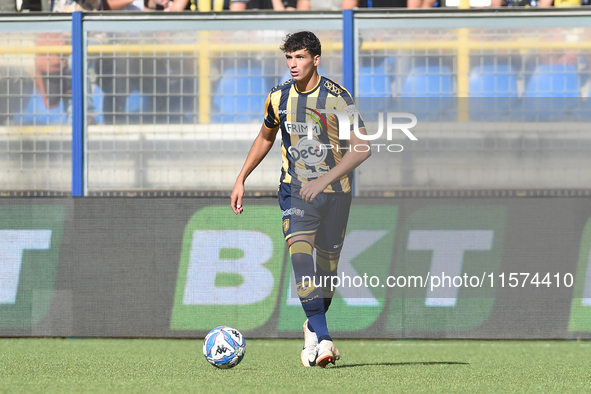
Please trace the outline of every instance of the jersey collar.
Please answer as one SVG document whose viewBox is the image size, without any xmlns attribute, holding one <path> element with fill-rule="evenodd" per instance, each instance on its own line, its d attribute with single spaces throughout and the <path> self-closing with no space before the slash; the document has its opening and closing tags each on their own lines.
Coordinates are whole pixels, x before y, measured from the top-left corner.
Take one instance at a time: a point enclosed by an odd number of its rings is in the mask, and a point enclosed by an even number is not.
<svg viewBox="0 0 591 394">
<path fill-rule="evenodd" d="M 301 92 L 299 91 L 295 82 L 295 80 L 293 84 L 294 86 L 294 88 L 299 94 L 309 94 L 316 90 L 319 86 L 322 78 L 323 77 L 319 75 L 318 81 L 316 85 L 314 87 L 307 91 Z"/>
</svg>

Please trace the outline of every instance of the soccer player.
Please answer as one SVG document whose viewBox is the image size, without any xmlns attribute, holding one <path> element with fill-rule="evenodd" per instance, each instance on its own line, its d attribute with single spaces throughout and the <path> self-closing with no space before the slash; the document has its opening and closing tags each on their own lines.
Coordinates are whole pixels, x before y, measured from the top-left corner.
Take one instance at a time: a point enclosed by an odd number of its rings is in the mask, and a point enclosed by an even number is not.
<svg viewBox="0 0 591 394">
<path fill-rule="evenodd" d="M 288 67 L 292 78 L 272 89 L 266 100 L 264 121 L 236 180 L 231 196 L 231 207 L 236 214 L 243 213 L 244 181 L 270 151 L 277 133 L 281 129 L 282 151 L 282 166 L 278 196 L 283 218 L 283 231 L 289 250 L 296 281 L 296 288 L 307 319 L 303 326 L 305 341 L 301 356 L 301 363 L 306 367 L 318 365 L 323 368 L 341 358 L 340 354 L 334 345 L 328 329 L 325 314 L 329 307 L 335 290 L 330 285 L 330 278 L 337 275 L 337 266 L 345 235 L 351 201 L 351 172 L 371 155 L 370 146 L 360 135 L 366 134 L 363 122 L 348 91 L 336 82 L 318 74 L 317 70 L 321 57 L 321 42 L 311 31 L 300 31 L 286 36 L 281 49 L 285 54 Z M 347 130 L 339 130 L 342 118 L 346 119 Z M 316 249 L 316 271 L 313 254 Z"/>
</svg>

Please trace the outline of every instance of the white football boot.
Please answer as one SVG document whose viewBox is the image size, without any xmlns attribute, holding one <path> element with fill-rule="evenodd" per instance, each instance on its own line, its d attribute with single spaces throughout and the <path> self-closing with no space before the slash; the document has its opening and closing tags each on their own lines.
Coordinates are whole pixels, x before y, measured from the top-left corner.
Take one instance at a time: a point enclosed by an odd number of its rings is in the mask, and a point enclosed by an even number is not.
<svg viewBox="0 0 591 394">
<path fill-rule="evenodd" d="M 308 320 L 306 320 L 303 325 L 304 337 L 304 345 L 301 354 L 301 362 L 304 367 L 312 367 L 316 365 L 316 349 L 318 344 L 318 340 L 316 334 L 308 329 Z"/>
<path fill-rule="evenodd" d="M 318 345 L 316 349 L 316 365 L 320 366 L 321 368 L 325 368 L 328 363 L 335 364 L 335 361 L 341 359 L 341 356 L 338 350 L 334 345 L 332 341 L 326 340 L 322 340 Z"/>
</svg>

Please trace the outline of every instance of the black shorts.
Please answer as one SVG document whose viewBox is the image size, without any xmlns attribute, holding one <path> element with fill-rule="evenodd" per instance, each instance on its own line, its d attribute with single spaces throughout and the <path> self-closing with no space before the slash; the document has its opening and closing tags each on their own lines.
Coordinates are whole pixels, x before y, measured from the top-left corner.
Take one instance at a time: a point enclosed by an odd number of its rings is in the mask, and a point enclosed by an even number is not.
<svg viewBox="0 0 591 394">
<path fill-rule="evenodd" d="M 352 198 L 351 193 L 319 193 L 311 203 L 304 202 L 299 194 L 299 189 L 287 183 L 282 182 L 278 191 L 279 203 L 282 211 L 283 231 L 286 240 L 296 235 L 316 234 L 314 246 L 319 250 L 328 253 L 337 253 L 341 251 L 346 230 Z"/>
</svg>

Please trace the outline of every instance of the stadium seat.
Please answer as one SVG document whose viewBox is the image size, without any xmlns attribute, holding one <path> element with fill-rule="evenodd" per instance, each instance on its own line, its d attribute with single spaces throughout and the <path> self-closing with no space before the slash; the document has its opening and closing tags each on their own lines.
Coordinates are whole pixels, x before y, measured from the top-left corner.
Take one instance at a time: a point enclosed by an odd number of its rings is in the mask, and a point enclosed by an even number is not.
<svg viewBox="0 0 591 394">
<path fill-rule="evenodd" d="M 469 103 L 470 113 L 470 119 L 478 121 L 493 121 L 510 120 L 510 113 L 519 109 L 519 105 L 516 76 L 511 65 L 505 64 L 489 64 L 485 65 L 479 65 L 472 68 L 469 78 L 469 95 L 471 99 Z"/>
<path fill-rule="evenodd" d="M 60 100 L 59 105 L 53 108 L 47 109 L 40 92 L 35 88 L 33 94 L 20 115 L 19 113 L 13 117 L 13 121 L 18 124 L 29 125 L 33 124 L 38 125 L 47 125 L 64 124 L 68 123 L 68 115 L 64 100 Z M 98 124 L 104 124 L 104 119 L 103 106 L 104 92 L 96 85 L 90 98 L 91 98 L 94 107 L 93 116 Z"/>
<path fill-rule="evenodd" d="M 148 102 L 145 97 L 141 94 L 139 90 L 135 89 L 129 95 L 126 100 L 125 112 L 129 117 L 130 120 L 139 120 L 142 114 L 149 111 L 149 107 Z"/>
<path fill-rule="evenodd" d="M 388 108 L 388 100 L 384 98 L 392 97 L 391 80 L 386 70 L 383 66 L 375 66 L 373 67 L 359 67 L 359 90 L 356 95 L 360 98 L 358 105 L 361 113 L 365 114 L 369 112 L 385 112 Z"/>
<path fill-rule="evenodd" d="M 92 103 L 94 107 L 94 110 L 92 114 L 94 118 L 98 124 L 105 124 L 103 105 L 104 107 L 104 93 L 99 86 L 95 85 L 91 97 Z"/>
<path fill-rule="evenodd" d="M 436 65 L 437 66 L 418 66 L 411 69 L 404 81 L 401 92 L 401 110 L 415 114 L 418 120 L 427 120 L 431 121 L 448 120 L 452 120 L 457 117 L 456 112 L 453 110 L 455 102 L 454 98 L 453 76 L 449 67 Z"/>
<path fill-rule="evenodd" d="M 47 108 L 43 100 L 41 92 L 37 89 L 34 89 L 30 98 L 30 99 L 23 109 L 22 113 L 14 115 L 13 120 L 16 124 L 31 125 L 45 125 L 66 124 L 68 120 L 67 110 L 64 104 L 64 100 L 60 100 L 58 105 L 53 108 Z"/>
<path fill-rule="evenodd" d="M 381 67 L 359 67 L 359 88 L 358 97 L 390 97 L 392 94 L 390 77 L 387 73 L 385 68 L 380 66 Z"/>
<path fill-rule="evenodd" d="M 266 77 L 264 77 L 261 68 L 233 68 L 224 71 L 214 94 L 211 121 L 215 123 L 249 123 L 258 120 L 262 121 L 264 114 L 264 102 L 271 88 Z"/>
<path fill-rule="evenodd" d="M 564 119 L 567 113 L 573 110 L 577 106 L 579 94 L 579 86 L 577 68 L 573 65 L 538 65 L 534 71 L 526 85 L 524 95 L 524 120 L 533 121 L 560 121 Z"/>
</svg>

